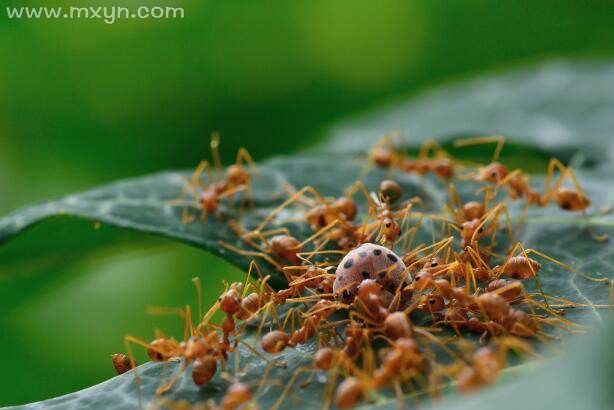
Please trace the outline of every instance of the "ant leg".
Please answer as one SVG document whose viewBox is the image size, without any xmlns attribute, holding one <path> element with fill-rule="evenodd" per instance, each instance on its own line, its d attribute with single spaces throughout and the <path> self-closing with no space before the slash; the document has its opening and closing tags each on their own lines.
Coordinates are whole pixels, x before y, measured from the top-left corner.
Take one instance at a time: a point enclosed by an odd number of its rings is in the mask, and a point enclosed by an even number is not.
<svg viewBox="0 0 614 410">
<path fill-rule="evenodd" d="M 142 409 L 142 400 L 141 383 L 141 379 L 138 373 L 136 363 L 132 349 L 132 343 L 140 345 L 147 348 L 151 348 L 149 344 L 133 336 L 128 335 L 124 337 L 124 343 L 126 350 L 126 352 L 129 358 L 131 367 L 131 371 L 133 372 L 137 393 L 138 399 L 138 409 Z"/>
<path fill-rule="evenodd" d="M 185 309 L 173 307 L 167 307 L 147 306 L 145 310 L 147 314 L 154 315 L 177 315 L 182 319 L 183 323 L 184 333 L 183 331 L 184 340 L 187 340 L 187 335 L 190 334 L 190 335 L 194 334 L 192 325 L 191 310 L 188 304 Z"/>
<path fill-rule="evenodd" d="M 381 327 L 382 323 L 376 321 L 360 313 L 355 311 L 351 311 L 350 314 L 350 320 L 354 320 L 354 318 L 358 318 L 362 321 L 376 327 Z"/>
<path fill-rule="evenodd" d="M 229 250 L 238 254 L 242 256 L 251 257 L 249 256 L 256 257 L 261 257 L 272 265 L 281 272 L 283 272 L 283 267 L 270 256 L 264 252 L 250 251 L 240 249 L 223 241 L 219 241 L 220 245 Z"/>
<path fill-rule="evenodd" d="M 203 316 L 199 324 L 199 327 L 204 327 L 210 325 L 209 322 L 212 317 L 219 309 L 219 302 L 216 301 Z"/>
<path fill-rule="evenodd" d="M 211 173 L 209 162 L 206 160 L 202 160 L 197 166 L 192 174 L 189 182 L 192 187 L 196 187 L 203 186 L 202 184 L 201 177 L 204 172 L 207 175 L 209 184 L 210 183 L 214 182 L 213 176 Z"/>
<path fill-rule="evenodd" d="M 396 398 L 398 402 L 399 409 L 401 410 L 405 409 L 403 394 L 402 388 L 400 383 L 398 380 L 394 380 L 393 383 Z"/>
<path fill-rule="evenodd" d="M 497 144 L 495 149 L 493 155 L 491 162 L 496 162 L 498 159 L 503 148 L 505 141 L 505 137 L 501 136 L 486 136 L 482 137 L 475 137 L 458 140 L 454 142 L 454 147 L 463 147 L 471 145 L 485 144 L 490 143 L 495 143 Z"/>
<path fill-rule="evenodd" d="M 253 347 L 243 340 L 237 339 L 238 343 L 242 345 L 247 348 L 250 352 L 259 358 L 263 360 L 270 366 L 276 367 L 280 367 L 281 365 L 272 361 L 268 359 L 262 354 L 259 352 Z"/>
<path fill-rule="evenodd" d="M 296 201 L 300 198 L 307 192 L 312 188 L 308 186 L 306 186 L 295 192 L 281 204 L 270 213 L 269 214 L 254 231 L 262 231 L 273 219 L 278 214 L 284 209 L 291 204 Z"/>
<path fill-rule="evenodd" d="M 302 242 L 297 246 L 297 248 L 301 248 L 308 244 L 309 242 L 313 241 L 324 234 L 328 231 L 332 229 L 335 225 L 340 224 L 342 223 L 339 219 L 335 219 L 334 221 L 328 224 L 324 227 L 320 229 Z"/>
<path fill-rule="evenodd" d="M 162 384 L 156 389 L 155 394 L 159 396 L 164 394 L 170 390 L 176 383 L 181 375 L 183 374 L 187 367 L 187 363 L 184 359 L 181 364 L 179 369 L 173 375 L 170 380 Z"/>
<path fill-rule="evenodd" d="M 311 254 L 311 256 L 303 256 L 303 253 L 297 253 L 298 258 L 304 262 L 311 263 L 311 257 L 315 255 L 323 249 L 330 241 L 330 239 L 326 238 L 318 244 L 318 245 Z"/>
<path fill-rule="evenodd" d="M 312 370 L 310 368 L 302 367 L 298 367 L 292 375 L 286 384 L 281 394 L 278 399 L 271 408 L 271 410 L 277 410 L 281 405 L 290 391 L 297 379 L 300 374 L 306 371 Z"/>
<path fill-rule="evenodd" d="M 503 203 L 500 210 L 495 218 L 495 222 L 499 218 L 499 214 L 503 211 L 505 218 L 505 222 L 508 235 L 508 239 L 509 243 L 514 243 L 515 240 L 512 228 L 511 215 L 510 217 L 509 209 L 505 203 Z M 495 241 L 495 237 L 497 232 L 497 224 L 495 223 L 493 224 L 494 230 L 493 235 L 491 239 L 491 245 L 494 245 Z"/>
<path fill-rule="evenodd" d="M 478 251 L 477 251 L 472 247 L 467 247 L 466 249 L 468 253 L 472 259 L 474 263 L 482 267 L 488 271 L 490 273 L 492 273 L 492 270 L 489 265 L 485 262 L 481 256 Z"/>
<path fill-rule="evenodd" d="M 435 157 L 447 156 L 446 151 L 433 139 L 426 139 L 423 143 L 419 151 L 418 156 L 418 160 L 422 160 L 428 157 L 431 152 L 433 153 Z"/>
<path fill-rule="evenodd" d="M 564 318 L 556 311 L 549 306 L 540 303 L 536 301 L 529 297 L 527 299 L 527 303 L 534 305 L 538 308 L 552 315 L 554 320 L 556 319 L 568 327 L 564 329 L 573 328 L 578 328 L 583 329 L 584 327 L 575 323 Z"/>
<path fill-rule="evenodd" d="M 452 216 L 454 218 L 458 221 L 464 220 L 464 215 L 462 211 L 462 207 L 463 205 L 457 190 L 454 184 L 450 183 L 448 186 L 448 201 L 447 208 Z"/>
<path fill-rule="evenodd" d="M 403 215 L 401 222 L 399 225 L 401 231 L 404 231 L 404 229 L 409 222 L 412 211 L 413 206 L 415 203 L 422 202 L 419 198 L 413 198 L 408 201 L 406 206 L 395 214 L 395 218 L 401 215 Z"/>
<path fill-rule="evenodd" d="M 561 262 L 557 260 L 552 257 L 533 249 L 527 249 L 526 252 L 527 254 L 531 253 L 535 254 L 556 264 L 571 272 L 576 274 L 588 280 L 596 282 L 610 283 L 612 281 L 608 278 L 595 278 L 581 272 L 569 265 Z"/>
<path fill-rule="evenodd" d="M 448 347 L 447 342 L 441 340 L 436 336 L 427 330 L 417 326 L 416 325 L 413 329 L 415 333 L 438 345 L 438 346 L 452 358 L 457 358 L 458 354 Z"/>
<path fill-rule="evenodd" d="M 255 196 L 253 188 L 251 181 L 248 181 L 246 185 L 246 188 L 249 200 L 250 207 L 253 208 L 255 207 Z"/>
<path fill-rule="evenodd" d="M 554 172 L 559 171 L 561 175 L 555 184 L 555 187 L 557 187 L 562 183 L 567 173 L 568 168 L 559 160 L 556 158 L 551 158 L 548 164 L 547 171 L 545 186 L 544 197 L 547 193 L 551 192 L 550 187 L 554 176 Z M 556 188 L 555 188 L 551 191 L 556 191 Z"/>
<path fill-rule="evenodd" d="M 228 226 L 232 229 L 236 236 L 240 238 L 247 244 L 253 248 L 261 252 L 266 253 L 270 253 L 266 250 L 271 248 L 271 245 L 267 238 L 267 234 L 277 230 L 266 231 L 262 232 L 258 231 L 254 231 L 246 232 L 244 228 L 240 224 L 235 222 L 231 220 L 232 221 L 228 221 Z M 261 241 L 265 245 L 262 246 L 251 239 L 254 237 Z"/>
<path fill-rule="evenodd" d="M 201 280 L 199 277 L 198 277 L 191 278 L 196 290 L 197 296 L 197 301 L 198 315 L 199 321 L 201 317 L 202 319 L 202 311 L 203 307 L 202 300 L 202 285 Z"/>
<path fill-rule="evenodd" d="M 530 204 L 528 201 L 525 201 L 520 217 L 519 216 L 518 221 L 516 224 L 516 232 L 520 232 L 525 223 L 526 219 L 528 215 Z"/>
<path fill-rule="evenodd" d="M 506 177 L 499 181 L 495 184 L 495 192 L 496 194 L 496 189 L 502 186 L 504 186 L 515 177 L 523 175 L 523 173 L 520 169 L 516 169 L 509 173 Z"/>
<path fill-rule="evenodd" d="M 288 323 L 290 323 L 291 328 L 289 332 L 294 333 L 295 329 L 295 310 L 298 308 L 290 308 L 288 312 L 287 311 L 286 316 L 280 329 L 281 330 L 285 330 Z"/>
<path fill-rule="evenodd" d="M 245 163 L 257 173 L 258 173 L 257 165 L 253 158 L 245 148 L 242 147 L 237 151 L 236 162 L 237 165 L 241 165 Z"/>
<path fill-rule="evenodd" d="M 341 250 L 316 250 L 318 251 L 303 252 L 296 254 L 301 256 L 305 256 L 307 258 L 304 260 L 308 260 L 312 257 L 317 255 L 332 254 L 345 255 L 348 253 Z"/>
<path fill-rule="evenodd" d="M 492 221 L 492 223 L 496 225 L 496 222 L 502 208 L 505 204 L 500 203 L 488 212 L 482 216 L 480 224 L 476 227 L 472 235 L 470 242 L 472 244 L 477 244 L 477 236 L 480 231 L 486 224 L 488 222 Z"/>
<path fill-rule="evenodd" d="M 218 131 L 211 134 L 210 147 L 216 172 L 221 175 L 222 170 L 222 166 L 218 148 L 219 148 L 220 138 Z"/>
<path fill-rule="evenodd" d="M 238 186 L 233 188 L 225 191 L 225 192 L 219 195 L 218 196 L 219 199 L 223 199 L 231 196 L 238 192 L 240 192 L 246 190 L 246 185 L 240 185 Z"/>
</svg>

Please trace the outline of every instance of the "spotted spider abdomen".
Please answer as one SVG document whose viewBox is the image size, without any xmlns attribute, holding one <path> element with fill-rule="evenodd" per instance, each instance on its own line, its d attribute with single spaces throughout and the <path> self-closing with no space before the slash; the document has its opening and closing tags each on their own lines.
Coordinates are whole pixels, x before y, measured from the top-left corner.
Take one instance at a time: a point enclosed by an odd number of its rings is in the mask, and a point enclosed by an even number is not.
<svg viewBox="0 0 614 410">
<path fill-rule="evenodd" d="M 411 277 L 407 271 L 402 259 L 389 249 L 383 246 L 371 243 L 365 243 L 347 253 L 345 257 L 340 262 L 336 270 L 333 286 L 333 293 L 340 293 L 342 297 L 347 297 L 355 295 L 357 287 L 364 279 L 374 279 L 385 288 L 395 290 L 400 284 L 411 280 Z"/>
</svg>

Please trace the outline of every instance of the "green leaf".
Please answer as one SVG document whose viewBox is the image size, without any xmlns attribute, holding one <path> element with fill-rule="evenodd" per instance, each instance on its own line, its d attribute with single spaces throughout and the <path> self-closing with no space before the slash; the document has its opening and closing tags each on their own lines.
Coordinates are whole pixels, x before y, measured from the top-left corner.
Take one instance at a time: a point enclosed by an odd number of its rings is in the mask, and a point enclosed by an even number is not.
<svg viewBox="0 0 614 410">
<path fill-rule="evenodd" d="M 557 61 L 511 70 L 498 74 L 493 74 L 451 85 L 444 85 L 407 100 L 398 102 L 345 121 L 333 127 L 325 145 L 321 147 L 323 151 L 352 152 L 361 151 L 372 144 L 375 138 L 393 130 L 398 130 L 410 145 L 417 146 L 426 138 L 444 139 L 460 135 L 499 134 L 549 152 L 571 151 L 582 152 L 601 162 L 614 157 L 614 140 L 611 133 L 614 128 L 614 62 L 610 60 L 590 60 L 581 62 Z"/>
<path fill-rule="evenodd" d="M 45 203 L 24 208 L 0 220 L 0 244 L 40 222 L 61 219 L 68 225 L 74 224 L 75 218 L 86 219 L 114 226 L 167 237 L 199 247 L 219 256 L 240 267 L 247 268 L 250 259 L 229 251 L 220 245 L 220 240 L 240 247 L 241 243 L 228 224 L 228 220 L 237 220 L 245 227 L 254 227 L 287 196 L 284 190 L 289 184 L 298 188 L 311 183 L 323 195 L 342 194 L 341 188 L 349 186 L 361 176 L 363 169 L 361 162 L 346 158 L 320 156 L 304 157 L 276 158 L 258 166 L 254 180 L 254 194 L 255 206 L 252 208 L 240 202 L 247 202 L 245 197 L 235 199 L 222 206 L 220 218 L 210 214 L 204 224 L 198 219 L 190 223 L 184 223 L 181 218 L 185 208 L 192 215 L 199 216 L 199 211 L 192 206 L 189 197 L 178 206 L 176 202 L 181 196 L 190 172 L 167 172 L 119 182 Z M 441 201 L 441 194 L 433 184 L 422 182 L 412 176 L 404 176 L 398 179 L 407 194 L 421 196 L 428 207 Z M 50 246 L 33 254 L 33 249 L 0 249 L 4 263 L 35 258 L 45 259 L 58 252 L 58 248 Z M 373 190 L 385 174 L 381 171 L 374 171 L 367 178 L 364 183 Z M 73 236 L 65 233 L 57 240 L 80 246 Z M 292 220 L 298 215 L 287 214 L 278 219 L 281 224 L 284 218 Z M 293 224 L 299 235 L 305 227 Z M 329 178 L 334 172 L 335 178 Z"/>
<path fill-rule="evenodd" d="M 501 410 L 538 409 L 550 408 L 561 410 L 589 409 L 596 410 L 610 409 L 614 400 L 614 394 L 611 388 L 611 381 L 614 374 L 614 354 L 611 347 L 614 342 L 614 318 L 610 317 L 609 321 L 590 335 L 580 337 L 565 345 L 564 351 L 560 357 L 547 363 L 541 367 L 533 370 L 530 374 L 524 374 L 514 383 L 502 384 L 469 397 L 450 397 L 442 402 L 427 407 L 428 409 L 447 410 L 457 409 L 486 410 L 496 408 Z"/>
<path fill-rule="evenodd" d="M 534 247 L 594 276 L 611 276 L 614 257 L 612 245 L 595 242 L 586 231 L 584 219 L 553 208 L 547 210 L 537 209 L 531 211 L 527 221 L 527 227 L 520 238 L 527 246 Z M 52 405 L 64 408 L 106 408 L 113 406 L 120 408 L 133 408 L 138 405 L 138 395 L 133 374 L 125 374 L 91 388 L 55 399 L 19 408 L 46 409 Z M 580 302 L 589 302 L 595 304 L 608 304 L 608 288 L 602 283 L 590 282 L 552 264 L 544 263 L 541 276 L 546 292 Z M 275 360 L 279 362 L 284 361 L 289 365 L 286 369 L 269 368 L 267 387 L 257 390 L 258 401 L 262 407 L 272 406 L 279 398 L 285 385 L 282 381 L 290 379 L 297 368 L 309 366 L 314 348 L 313 343 L 294 349 L 287 349 Z M 218 376 L 206 387 L 199 389 L 192 383 L 188 372 L 175 389 L 163 398 L 170 400 L 186 400 L 193 402 L 212 398 L 219 402 L 228 383 Z M 161 399 L 155 397 L 154 392 L 163 379 L 179 368 L 177 364 L 164 365 L 149 363 L 139 367 L 141 396 L 144 403 Z M 313 398 L 322 396 L 324 387 L 323 379 L 317 378 L 308 387 L 294 389 L 284 405 L 294 404 L 306 408 L 319 408 L 322 400 Z M 240 367 L 245 368 L 240 380 L 258 386 L 265 369 L 270 366 L 243 348 L 239 350 L 242 357 Z M 604 311 L 590 308 L 578 308 L 570 311 L 566 317 L 574 322 L 586 324 L 603 321 Z M 612 190 L 594 190 L 604 185 L 598 178 L 594 181 L 582 173 L 581 178 L 590 194 L 599 201 L 612 197 Z M 594 229 L 614 236 L 614 221 L 607 215 L 590 220 Z M 396 407 L 390 395 L 383 394 L 376 397 L 373 406 Z M 309 164 L 295 162 L 298 172 L 287 172 L 291 176 L 314 170 Z M 291 160 L 275 160 L 271 164 L 289 169 Z M 132 183 L 121 184 L 123 190 Z M 574 252 L 569 252 L 571 242 Z M 314 168 L 322 169 L 323 163 Z M 326 185 L 321 185 L 322 190 L 327 189 Z M 232 359 L 228 366 L 234 366 Z"/>
<path fill-rule="evenodd" d="M 352 155 L 366 152 L 378 136 L 396 126 L 405 131 L 415 146 L 419 137 L 461 135 L 473 132 L 503 132 L 525 142 L 519 146 L 519 159 L 524 155 L 539 157 L 542 151 L 529 147 L 537 136 L 542 150 L 555 151 L 559 146 L 549 139 L 559 139 L 573 151 L 584 149 L 598 161 L 610 155 L 610 142 L 606 137 L 606 124 L 614 125 L 613 120 L 606 114 L 614 108 L 614 92 L 610 92 L 614 66 L 603 63 L 564 64 L 558 63 L 493 77 L 443 89 L 398 108 L 385 110 L 335 128 L 334 136 L 328 148 L 333 154 L 312 153 L 299 156 L 273 159 L 259 166 L 260 177 L 255 178 L 256 207 L 236 213 L 237 203 L 224 207 L 220 221 L 211 215 L 205 224 L 198 221 L 188 224 L 181 223 L 181 207 L 173 207 L 169 203 L 178 198 L 189 172 L 164 173 L 122 182 L 22 210 L 0 220 L 0 240 L 5 241 L 33 225 L 51 218 L 70 224 L 74 218 L 85 218 L 120 227 L 168 237 L 201 247 L 242 267 L 246 266 L 247 259 L 225 251 L 219 244 L 219 240 L 239 244 L 226 222 L 229 218 L 237 219 L 245 226 L 253 226 L 285 197 L 286 183 L 298 188 L 309 183 L 325 195 L 338 195 L 363 174 L 364 158 Z M 579 178 L 595 204 L 589 219 L 559 210 L 553 205 L 544 209 L 534 208 L 529 212 L 525 228 L 518 238 L 527 246 L 541 251 L 593 276 L 613 278 L 614 256 L 611 243 L 594 241 L 586 227 L 614 236 L 614 218 L 598 208 L 611 206 L 614 198 L 610 172 L 604 166 L 597 171 L 579 173 Z M 271 368 L 269 373 L 263 370 L 269 366 L 243 349 L 239 368 L 244 370 L 241 380 L 254 386 L 260 405 L 266 409 L 275 403 L 296 369 L 310 364 L 314 346 L 310 344 L 287 350 L 275 359 L 287 362 L 288 368 Z M 133 375 L 125 374 L 88 389 L 55 399 L 17 408 L 134 408 L 139 402 Z M 544 262 L 540 274 L 546 293 L 580 302 L 599 305 L 609 303 L 609 290 L 603 283 L 591 282 L 553 264 Z M 436 179 L 395 174 L 407 196 L 420 195 L 429 210 L 439 209 L 445 201 L 445 187 Z M 202 389 L 197 389 L 187 375 L 167 397 L 191 401 L 213 399 L 218 402 L 228 384 L 218 376 Z M 324 388 L 323 379 L 317 377 L 307 388 L 294 388 L 282 407 L 320 408 Z M 179 366 L 148 363 L 139 367 L 141 378 L 141 399 L 147 404 L 163 377 Z M 589 324 L 602 322 L 607 314 L 604 310 L 587 307 L 570 310 L 566 317 L 576 323 Z M 289 211 L 276 220 L 287 224 L 299 237 L 306 237 L 305 226 L 293 222 L 297 212 Z M 391 393 L 383 393 L 362 407 L 397 407 Z M 377 169 L 369 173 L 364 182 L 371 189 L 387 174 Z M 27 250 L 14 248 L 4 256 L 14 261 L 23 258 Z M 572 145 L 573 138 L 590 130 L 590 138 L 583 140 L 582 146 Z M 512 216 L 519 215 L 521 204 L 510 205 Z M 490 408 L 496 405 L 496 397 L 485 396 Z M 265 373 L 271 382 L 257 389 Z M 587 106 L 593 109 L 589 115 L 580 116 L 577 112 L 581 107 L 586 115 Z M 575 80 L 579 81 L 592 92 L 584 93 Z M 539 186 L 544 180 L 535 176 L 532 181 Z M 467 194 L 476 188 L 469 184 Z M 529 290 L 535 290 L 534 284 L 528 283 Z"/>
</svg>

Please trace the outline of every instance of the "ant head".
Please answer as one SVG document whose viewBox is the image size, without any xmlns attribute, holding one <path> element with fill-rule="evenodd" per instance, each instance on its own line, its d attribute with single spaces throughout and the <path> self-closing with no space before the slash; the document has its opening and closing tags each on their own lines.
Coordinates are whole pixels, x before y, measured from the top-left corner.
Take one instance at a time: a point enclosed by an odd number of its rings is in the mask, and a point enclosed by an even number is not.
<svg viewBox="0 0 614 410">
<path fill-rule="evenodd" d="M 438 159 L 433 161 L 432 168 L 436 175 L 442 178 L 447 179 L 451 179 L 454 175 L 454 164 L 450 159 L 446 158 L 441 158 L 443 159 Z"/>
<path fill-rule="evenodd" d="M 385 147 L 377 147 L 372 151 L 370 156 L 374 163 L 381 167 L 386 168 L 392 166 L 395 161 L 396 156 L 393 150 L 389 148 Z"/>
<path fill-rule="evenodd" d="M 329 223 L 335 219 L 329 221 L 327 215 L 328 215 L 327 210 L 328 207 L 323 205 L 318 205 L 308 210 L 305 216 L 307 221 L 312 227 L 312 228 L 317 229 L 325 227 Z"/>
<path fill-rule="evenodd" d="M 415 276 L 413 280 L 412 287 L 415 290 L 421 291 L 427 289 L 432 288 L 434 284 L 433 277 L 430 271 L 424 269 L 419 272 Z"/>
<path fill-rule="evenodd" d="M 375 280 L 366 278 L 359 284 L 357 289 L 358 293 L 358 298 L 364 302 L 368 301 L 370 296 L 375 296 L 379 299 L 382 292 L 382 288 Z"/>
<path fill-rule="evenodd" d="M 162 338 L 158 338 L 151 342 L 147 350 L 147 354 L 152 361 L 160 362 L 168 360 L 171 356 L 176 347 L 176 343 L 171 339 Z"/>
<path fill-rule="evenodd" d="M 232 315 L 238 312 L 241 308 L 241 300 L 239 295 L 239 291 L 240 287 L 235 284 L 242 285 L 238 282 L 232 284 L 229 290 L 224 293 L 218 298 L 218 301 L 221 311 L 229 315 Z"/>
<path fill-rule="evenodd" d="M 431 294 L 427 296 L 423 306 L 424 310 L 430 313 L 438 312 L 446 308 L 444 297 L 435 294 Z"/>
<path fill-rule="evenodd" d="M 319 283 L 317 288 L 318 292 L 328 294 L 333 292 L 333 288 L 334 278 L 332 277 L 326 277 Z"/>
<path fill-rule="evenodd" d="M 231 186 L 235 187 L 238 186 L 250 184 L 249 183 L 251 179 L 250 175 L 246 169 L 239 165 L 235 164 L 227 167 L 226 172 L 226 178 Z"/>
<path fill-rule="evenodd" d="M 385 236 L 387 240 L 393 241 L 396 239 L 400 232 L 400 228 L 398 224 L 392 219 L 387 218 L 382 221 L 382 232 Z"/>
<path fill-rule="evenodd" d="M 509 173 L 508 169 L 503 165 L 497 162 L 492 163 L 479 169 L 478 170 L 476 175 L 475 180 L 482 182 L 498 183 L 504 179 Z"/>
<path fill-rule="evenodd" d="M 484 230 L 484 226 L 480 226 L 481 220 L 476 218 L 469 221 L 464 222 L 460 225 L 462 230 L 461 234 L 464 239 L 471 239 L 476 231 L 478 236 L 482 234 Z"/>
<path fill-rule="evenodd" d="M 185 344 L 184 353 L 184 357 L 187 359 L 191 359 L 201 357 L 205 355 L 209 351 L 209 347 L 205 339 L 201 337 L 192 336 Z"/>
</svg>

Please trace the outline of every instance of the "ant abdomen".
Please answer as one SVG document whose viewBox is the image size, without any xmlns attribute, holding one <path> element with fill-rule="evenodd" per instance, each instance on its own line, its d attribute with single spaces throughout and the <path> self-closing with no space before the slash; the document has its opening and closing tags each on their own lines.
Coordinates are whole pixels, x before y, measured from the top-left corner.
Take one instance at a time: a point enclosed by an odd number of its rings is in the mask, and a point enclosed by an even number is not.
<svg viewBox="0 0 614 410">
<path fill-rule="evenodd" d="M 203 356 L 195 360 L 192 367 L 192 378 L 195 384 L 199 386 L 203 385 L 209 382 L 214 376 L 216 372 L 217 368 L 217 362 L 215 358 L 211 356 Z"/>
<path fill-rule="evenodd" d="M 288 345 L 290 341 L 290 336 L 285 332 L 277 330 L 273 330 L 264 335 L 261 342 L 262 347 L 264 351 L 270 354 L 275 354 L 280 352 L 285 349 Z"/>
<path fill-rule="evenodd" d="M 112 362 L 117 374 L 122 374 L 127 372 L 133 368 L 136 367 L 136 363 L 135 363 L 126 355 L 122 353 L 112 354 Z"/>
</svg>

